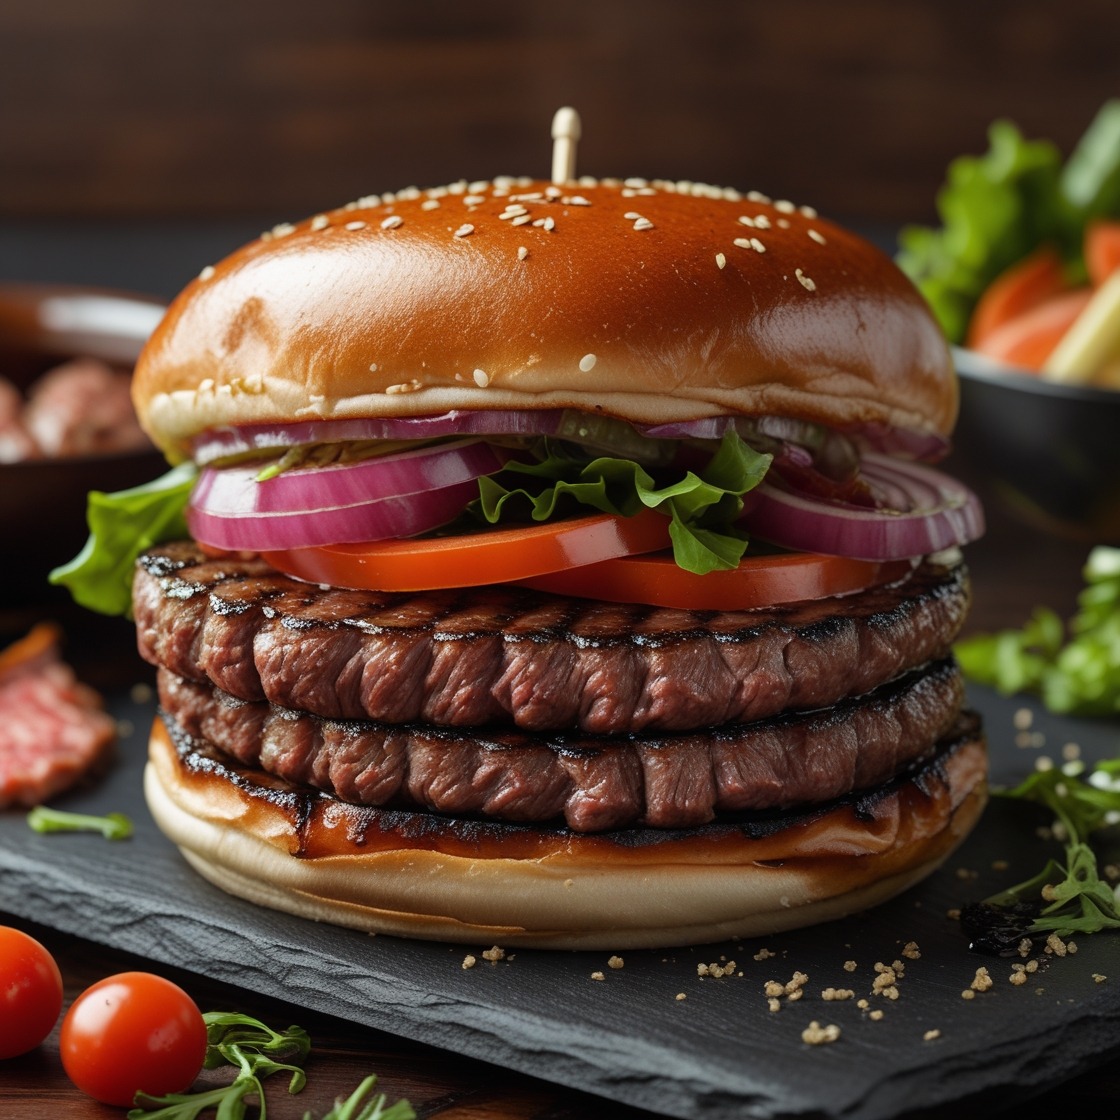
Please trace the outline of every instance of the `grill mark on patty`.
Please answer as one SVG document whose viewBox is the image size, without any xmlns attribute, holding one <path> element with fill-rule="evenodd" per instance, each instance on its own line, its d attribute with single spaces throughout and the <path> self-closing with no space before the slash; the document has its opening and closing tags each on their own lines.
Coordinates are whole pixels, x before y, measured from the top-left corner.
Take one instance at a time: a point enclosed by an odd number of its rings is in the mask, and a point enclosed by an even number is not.
<svg viewBox="0 0 1120 1120">
<path fill-rule="evenodd" d="M 686 828 L 705 824 L 726 813 L 786 808 L 825 801 L 880 785 L 925 756 L 956 722 L 963 702 L 964 686 L 955 663 L 947 659 L 829 709 L 685 734 L 600 737 L 565 732 L 541 737 L 509 728 L 459 729 L 324 719 L 226 695 L 209 684 L 188 681 L 162 669 L 158 674 L 161 708 L 181 729 L 239 763 L 359 805 L 419 808 L 460 817 L 474 816 L 514 822 L 562 821 L 575 832 L 595 832 L 627 827 Z"/>
<path fill-rule="evenodd" d="M 412 593 L 381 593 L 317 587 L 277 574 L 259 559 L 207 559 L 192 542 L 175 542 L 141 556 L 133 586 L 139 650 L 147 660 L 191 680 L 208 681 L 242 700 L 263 700 L 329 718 L 471 727 L 507 721 L 527 730 L 578 729 L 596 734 L 672 731 L 765 718 L 790 708 L 808 710 L 868 691 L 915 666 L 946 655 L 968 609 L 966 570 L 924 562 L 904 581 L 846 597 L 749 612 L 684 611 L 577 599 L 504 586 Z"/>
</svg>

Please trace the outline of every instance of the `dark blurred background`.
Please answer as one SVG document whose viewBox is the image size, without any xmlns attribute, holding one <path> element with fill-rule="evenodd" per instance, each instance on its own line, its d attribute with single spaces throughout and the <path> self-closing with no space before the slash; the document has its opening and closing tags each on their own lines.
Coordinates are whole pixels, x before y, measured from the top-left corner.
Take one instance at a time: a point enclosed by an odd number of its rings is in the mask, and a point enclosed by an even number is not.
<svg viewBox="0 0 1120 1120">
<path fill-rule="evenodd" d="M 505 174 L 549 174 L 551 113 L 563 103 L 579 108 L 585 124 L 578 169 L 582 174 L 686 178 L 762 191 L 813 205 L 829 216 L 891 236 L 900 222 L 932 220 L 934 195 L 952 156 L 984 149 L 989 121 L 1003 115 L 1068 150 L 1103 100 L 1120 91 L 1120 5 L 1114 0 L 844 0 L 790 0 L 778 3 L 719 0 L 576 0 L 547 4 L 494 0 L 198 0 L 190 5 L 131 0 L 41 0 L 0 4 L 0 278 L 102 281 L 171 294 L 203 265 L 265 227 L 373 192 Z M 121 235 L 105 252 L 100 236 L 109 227 Z"/>
</svg>

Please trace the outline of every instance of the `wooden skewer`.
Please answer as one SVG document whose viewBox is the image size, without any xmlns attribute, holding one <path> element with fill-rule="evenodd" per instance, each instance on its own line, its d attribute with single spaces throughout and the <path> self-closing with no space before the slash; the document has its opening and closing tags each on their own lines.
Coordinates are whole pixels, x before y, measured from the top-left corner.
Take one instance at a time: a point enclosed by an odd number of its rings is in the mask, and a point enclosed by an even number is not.
<svg viewBox="0 0 1120 1120">
<path fill-rule="evenodd" d="M 576 147 L 581 135 L 581 122 L 577 111 L 570 107 L 563 107 L 556 112 L 553 119 L 551 133 L 553 141 L 552 181 L 557 184 L 565 184 L 573 181 L 575 176 Z"/>
</svg>

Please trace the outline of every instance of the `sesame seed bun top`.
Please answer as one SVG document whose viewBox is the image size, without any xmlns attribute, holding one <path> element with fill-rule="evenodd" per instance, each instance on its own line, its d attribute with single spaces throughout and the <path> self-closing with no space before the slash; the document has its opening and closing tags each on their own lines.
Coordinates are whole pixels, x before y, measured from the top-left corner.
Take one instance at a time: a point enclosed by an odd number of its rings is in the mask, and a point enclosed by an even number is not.
<svg viewBox="0 0 1120 1120">
<path fill-rule="evenodd" d="M 188 456 L 190 438 L 208 429 L 231 425 L 361 417 L 431 415 L 453 409 L 573 407 L 649 424 L 724 414 L 791 416 L 838 426 L 876 423 L 947 437 L 956 418 L 957 388 L 946 343 L 920 295 L 883 252 L 805 208 L 759 195 L 685 184 L 582 180 L 568 185 L 509 179 L 371 197 L 266 234 L 202 273 L 177 297 L 140 358 L 134 383 L 135 406 L 148 433 L 174 460 Z"/>
</svg>

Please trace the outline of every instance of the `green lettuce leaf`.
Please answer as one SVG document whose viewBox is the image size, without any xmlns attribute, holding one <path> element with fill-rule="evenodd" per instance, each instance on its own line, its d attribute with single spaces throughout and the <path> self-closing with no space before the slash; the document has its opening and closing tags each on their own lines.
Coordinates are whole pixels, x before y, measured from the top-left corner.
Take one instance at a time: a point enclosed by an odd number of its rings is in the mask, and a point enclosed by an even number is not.
<svg viewBox="0 0 1120 1120">
<path fill-rule="evenodd" d="M 1065 262 L 1072 284 L 1084 281 L 1085 269 L 1082 250 L 1086 223 L 1094 218 L 1120 216 L 1120 99 L 1104 103 L 1065 164 L 1056 146 L 1047 141 L 1025 139 L 1013 122 L 996 121 L 989 130 L 989 150 L 981 156 L 962 156 L 952 161 L 936 201 L 941 227 L 907 226 L 899 233 L 896 261 L 922 291 L 951 342 L 962 342 L 977 298 L 1000 273 L 1044 244 L 1055 245 Z"/>
<path fill-rule="evenodd" d="M 194 464 L 183 463 L 154 481 L 128 490 L 111 493 L 93 491 L 88 496 L 87 521 L 90 532 L 84 548 L 74 559 L 50 573 L 50 583 L 68 587 L 76 602 L 89 609 L 108 615 L 130 615 L 132 578 L 136 560 L 142 552 L 161 542 L 189 536 L 185 515 L 187 502 L 197 474 Z"/>
<path fill-rule="evenodd" d="M 604 456 L 589 460 L 547 440 L 541 443 L 538 463 L 509 462 L 501 471 L 480 480 L 480 495 L 475 511 L 492 524 L 511 519 L 545 521 L 581 506 L 630 517 L 642 507 L 661 509 L 671 520 L 669 531 L 676 562 L 681 567 L 699 574 L 738 566 L 748 539 L 734 524 L 743 507 L 742 496 L 763 479 L 772 457 L 755 451 L 731 431 L 702 472 L 688 471 L 677 481 L 661 486 L 640 466 L 632 461 Z"/>
</svg>

